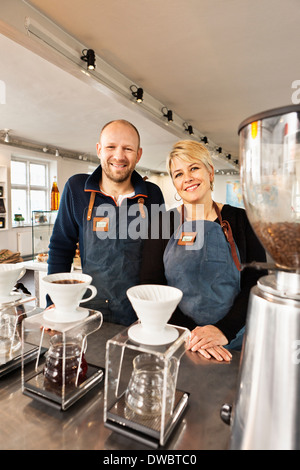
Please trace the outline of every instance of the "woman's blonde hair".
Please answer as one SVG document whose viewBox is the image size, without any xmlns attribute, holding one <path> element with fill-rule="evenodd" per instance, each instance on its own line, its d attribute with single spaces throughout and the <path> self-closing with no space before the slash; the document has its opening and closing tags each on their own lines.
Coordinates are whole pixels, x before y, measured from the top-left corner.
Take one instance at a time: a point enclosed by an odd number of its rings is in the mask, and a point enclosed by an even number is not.
<svg viewBox="0 0 300 470">
<path fill-rule="evenodd" d="M 196 141 L 190 140 L 182 140 L 175 143 L 172 149 L 167 158 L 167 170 L 172 178 L 171 169 L 172 160 L 176 157 L 184 161 L 192 163 L 192 162 L 196 162 L 204 164 L 209 173 L 213 175 L 214 167 L 210 153 L 206 147 L 202 144 Z M 213 190 L 213 181 L 211 181 L 211 190 Z"/>
</svg>

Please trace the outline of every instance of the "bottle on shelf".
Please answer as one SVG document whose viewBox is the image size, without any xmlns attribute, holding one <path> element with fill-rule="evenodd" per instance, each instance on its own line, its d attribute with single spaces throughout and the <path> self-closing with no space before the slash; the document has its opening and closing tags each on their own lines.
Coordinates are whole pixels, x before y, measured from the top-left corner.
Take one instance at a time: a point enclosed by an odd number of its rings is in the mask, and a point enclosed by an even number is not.
<svg viewBox="0 0 300 470">
<path fill-rule="evenodd" d="M 56 177 L 54 177 L 54 179 L 51 192 L 51 210 L 58 210 L 59 206 L 60 199 L 60 195 L 57 184 Z"/>
</svg>

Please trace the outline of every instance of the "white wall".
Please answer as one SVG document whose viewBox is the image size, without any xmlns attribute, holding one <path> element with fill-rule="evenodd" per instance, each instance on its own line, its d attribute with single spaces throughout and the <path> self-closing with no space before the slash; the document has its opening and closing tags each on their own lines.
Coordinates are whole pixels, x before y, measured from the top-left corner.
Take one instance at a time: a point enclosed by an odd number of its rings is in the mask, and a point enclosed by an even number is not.
<svg viewBox="0 0 300 470">
<path fill-rule="evenodd" d="M 238 181 L 239 183 L 239 175 L 215 175 L 214 185 L 213 198 L 216 202 L 225 203 L 227 202 L 226 199 L 227 182 L 234 182 Z"/>
</svg>

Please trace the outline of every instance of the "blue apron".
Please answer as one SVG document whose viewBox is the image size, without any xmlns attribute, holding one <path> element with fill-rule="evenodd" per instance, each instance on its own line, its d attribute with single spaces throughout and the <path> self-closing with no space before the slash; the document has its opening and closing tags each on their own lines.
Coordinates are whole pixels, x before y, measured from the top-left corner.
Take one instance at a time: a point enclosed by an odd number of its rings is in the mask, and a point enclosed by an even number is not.
<svg viewBox="0 0 300 470">
<path fill-rule="evenodd" d="M 186 315 L 194 320 L 197 325 L 202 326 L 210 324 L 214 324 L 220 320 L 227 314 L 240 290 L 240 273 L 235 264 L 230 246 L 219 223 L 204 220 L 184 221 L 169 241 L 164 253 L 165 276 L 169 285 L 182 289 L 183 297 L 179 305 L 180 310 Z M 239 349 L 242 343 L 243 331 L 241 330 L 233 341 L 225 347 Z M 196 234 L 195 242 L 189 244 L 179 244 L 183 235 L 187 239 L 190 234 Z"/>
<path fill-rule="evenodd" d="M 81 263 L 83 272 L 92 276 L 94 285 L 97 289 L 97 296 L 83 306 L 102 312 L 104 320 L 125 325 L 129 325 L 136 321 L 137 317 L 127 297 L 126 292 L 129 287 L 139 284 L 139 276 L 142 253 L 142 236 L 135 238 L 137 230 L 128 236 L 129 227 L 132 222 L 136 227 L 139 223 L 141 235 L 147 233 L 147 220 L 139 214 L 128 215 L 127 200 L 120 207 L 109 204 L 102 204 L 97 207 L 89 207 L 89 216 L 85 211 L 83 224 L 84 238 L 84 258 Z M 102 219 L 106 216 L 109 221 L 107 231 L 101 229 Z"/>
</svg>

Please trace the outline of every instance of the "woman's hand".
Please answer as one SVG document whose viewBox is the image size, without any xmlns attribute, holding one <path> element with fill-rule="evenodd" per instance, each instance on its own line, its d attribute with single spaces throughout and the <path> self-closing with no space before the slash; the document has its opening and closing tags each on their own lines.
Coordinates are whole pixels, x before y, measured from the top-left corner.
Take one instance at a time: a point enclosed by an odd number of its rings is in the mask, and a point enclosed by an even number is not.
<svg viewBox="0 0 300 470">
<path fill-rule="evenodd" d="M 196 327 L 191 333 L 190 342 L 188 346 L 189 350 L 198 352 L 203 356 L 208 359 L 212 357 L 219 361 L 230 361 L 232 357 L 231 353 L 223 347 L 225 345 L 229 343 L 225 335 L 216 327 L 212 325 L 207 325 L 202 327 Z"/>
</svg>

